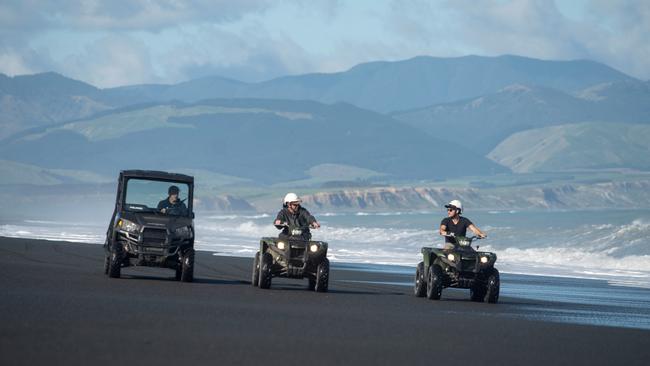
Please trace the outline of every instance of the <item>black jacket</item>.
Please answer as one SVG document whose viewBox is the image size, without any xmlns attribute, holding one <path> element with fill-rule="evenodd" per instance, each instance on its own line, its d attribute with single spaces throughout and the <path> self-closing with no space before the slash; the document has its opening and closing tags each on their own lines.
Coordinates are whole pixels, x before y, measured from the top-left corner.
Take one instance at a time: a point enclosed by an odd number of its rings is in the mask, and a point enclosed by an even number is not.
<svg viewBox="0 0 650 366">
<path fill-rule="evenodd" d="M 171 215 L 186 216 L 188 212 L 187 206 L 181 200 L 177 200 L 173 205 L 168 198 L 167 199 L 161 200 L 158 205 L 158 210 L 166 209 L 166 213 Z"/>
<path fill-rule="evenodd" d="M 309 229 L 309 226 L 313 223 L 317 221 L 309 212 L 308 210 L 302 207 L 299 207 L 298 211 L 294 214 L 291 213 L 288 208 L 285 207 L 279 211 L 274 222 L 278 220 L 283 223 L 287 223 L 290 227 L 275 226 L 279 229 L 283 229 L 280 235 L 289 236 L 290 234 L 290 230 L 295 229 L 303 229 L 303 236 L 308 240 L 311 236 Z"/>
</svg>

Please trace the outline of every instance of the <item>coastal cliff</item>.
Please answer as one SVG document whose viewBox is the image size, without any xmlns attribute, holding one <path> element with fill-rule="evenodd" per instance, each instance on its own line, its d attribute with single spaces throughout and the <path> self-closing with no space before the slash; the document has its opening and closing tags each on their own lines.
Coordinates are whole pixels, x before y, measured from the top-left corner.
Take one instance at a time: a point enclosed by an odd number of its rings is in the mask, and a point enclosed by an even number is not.
<svg viewBox="0 0 650 366">
<path fill-rule="evenodd" d="M 454 188 L 432 187 L 386 187 L 320 192 L 302 196 L 304 204 L 312 209 L 325 210 L 329 209 L 370 211 L 387 210 L 422 210 L 440 208 L 452 199 L 459 199 L 468 207 L 483 209 L 583 209 L 616 207 L 625 208 L 650 208 L 650 180 L 630 182 L 606 182 L 590 184 L 567 184 L 546 187 L 534 186 L 521 186 L 501 188 Z"/>
</svg>

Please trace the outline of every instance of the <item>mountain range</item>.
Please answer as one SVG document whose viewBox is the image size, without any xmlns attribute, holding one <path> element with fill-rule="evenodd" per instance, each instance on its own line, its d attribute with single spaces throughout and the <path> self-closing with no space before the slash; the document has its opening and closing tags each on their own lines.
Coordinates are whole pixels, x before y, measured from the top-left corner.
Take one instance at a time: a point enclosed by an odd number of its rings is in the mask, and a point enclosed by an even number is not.
<svg viewBox="0 0 650 366">
<path fill-rule="evenodd" d="M 401 61 L 364 63 L 339 73 L 286 76 L 258 83 L 246 83 L 218 76 L 202 78 L 171 85 L 135 85 L 103 89 L 54 73 L 10 77 L 0 74 L 0 170 L 6 174 L 0 184 L 57 184 L 104 181 L 121 169 L 133 168 L 182 170 L 228 184 L 276 184 L 289 181 L 309 186 L 364 185 L 379 181 L 438 180 L 469 175 L 484 175 L 612 168 L 650 169 L 643 159 L 648 147 L 645 137 L 650 120 L 650 82 L 635 79 L 608 66 L 588 60 L 552 61 L 507 55 L 496 57 L 467 56 L 454 58 L 418 57 Z M 589 138 L 572 138 L 576 133 Z"/>
</svg>

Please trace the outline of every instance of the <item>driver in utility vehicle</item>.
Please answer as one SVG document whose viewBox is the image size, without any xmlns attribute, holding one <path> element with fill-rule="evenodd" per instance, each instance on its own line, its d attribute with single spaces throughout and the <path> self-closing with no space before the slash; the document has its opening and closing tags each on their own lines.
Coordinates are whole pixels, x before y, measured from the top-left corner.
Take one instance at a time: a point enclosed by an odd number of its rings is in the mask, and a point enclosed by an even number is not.
<svg viewBox="0 0 650 366">
<path fill-rule="evenodd" d="M 283 208 L 278 213 L 274 222 L 275 227 L 283 231 L 279 235 L 280 238 L 291 236 L 290 230 L 295 229 L 302 229 L 302 233 L 301 236 L 306 240 L 310 240 L 311 238 L 309 227 L 316 229 L 321 227 L 318 222 L 309 212 L 309 211 L 301 206 L 302 200 L 294 193 L 289 193 L 284 197 L 283 204 Z"/>
<path fill-rule="evenodd" d="M 178 186 L 173 185 L 168 188 L 168 198 L 164 199 L 160 201 L 157 207 L 160 212 L 164 214 L 186 215 L 187 211 L 187 207 L 184 202 L 179 199 L 180 190 Z"/>
</svg>

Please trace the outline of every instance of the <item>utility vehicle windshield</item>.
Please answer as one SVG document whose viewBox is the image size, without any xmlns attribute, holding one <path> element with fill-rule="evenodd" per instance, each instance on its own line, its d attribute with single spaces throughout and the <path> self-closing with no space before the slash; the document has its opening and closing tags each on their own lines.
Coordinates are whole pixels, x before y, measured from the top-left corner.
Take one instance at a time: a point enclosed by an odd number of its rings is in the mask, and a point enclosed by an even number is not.
<svg viewBox="0 0 650 366">
<path fill-rule="evenodd" d="M 125 209 L 134 212 L 153 212 L 171 215 L 186 216 L 189 214 L 187 207 L 187 201 L 189 190 L 189 186 L 184 183 L 158 181 L 132 178 L 127 181 L 126 192 Z"/>
</svg>

